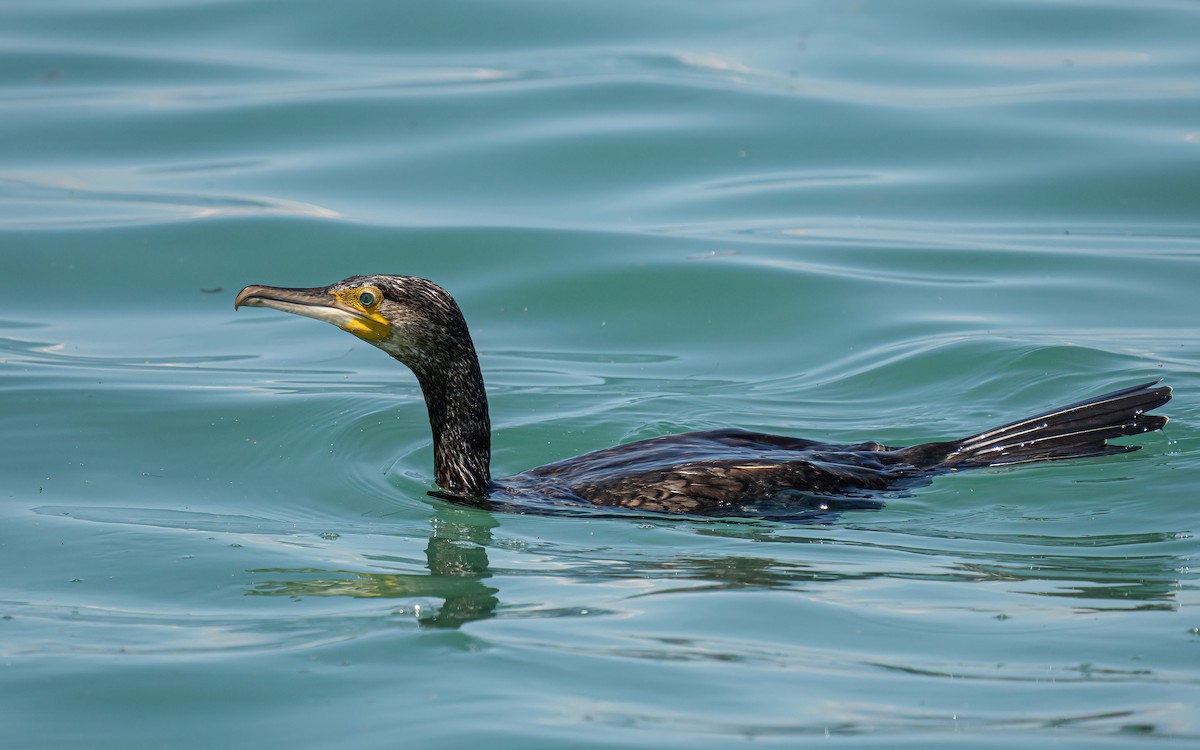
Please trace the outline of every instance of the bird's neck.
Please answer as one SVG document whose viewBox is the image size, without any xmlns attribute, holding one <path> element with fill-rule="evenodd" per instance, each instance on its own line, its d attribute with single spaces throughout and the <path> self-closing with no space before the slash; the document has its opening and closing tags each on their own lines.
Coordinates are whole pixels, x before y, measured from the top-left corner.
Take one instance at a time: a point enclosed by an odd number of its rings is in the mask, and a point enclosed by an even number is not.
<svg viewBox="0 0 1200 750">
<path fill-rule="evenodd" d="M 445 357 L 425 368 L 414 369 L 426 401 L 433 438 L 436 483 L 444 490 L 459 495 L 482 497 L 487 494 L 490 481 L 490 422 L 487 399 L 478 359 L 472 344 L 468 341 L 454 356 Z"/>
</svg>

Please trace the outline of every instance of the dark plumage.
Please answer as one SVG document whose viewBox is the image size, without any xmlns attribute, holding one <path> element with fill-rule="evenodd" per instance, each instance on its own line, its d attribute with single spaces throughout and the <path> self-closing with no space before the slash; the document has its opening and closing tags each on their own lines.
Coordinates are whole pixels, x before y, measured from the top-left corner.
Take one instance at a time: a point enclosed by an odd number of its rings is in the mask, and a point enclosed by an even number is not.
<svg viewBox="0 0 1200 750">
<path fill-rule="evenodd" d="M 1171 400 L 1171 388 L 1153 382 L 1109 393 L 957 440 L 894 448 L 877 443 L 837 444 L 731 429 L 670 435 L 599 450 L 496 480 L 490 478 L 490 425 L 486 395 L 478 360 L 465 320 L 451 296 L 431 281 L 414 277 L 377 275 L 353 277 L 324 288 L 292 289 L 249 285 L 238 294 L 234 306 L 264 306 L 330 322 L 384 350 L 414 371 L 425 397 L 433 435 L 437 497 L 506 510 L 534 510 L 603 507 L 708 515 L 782 516 L 812 508 L 879 507 L 878 492 L 906 488 L 938 474 L 963 469 L 1122 453 L 1138 448 L 1111 444 L 1107 440 L 1161 429 L 1168 417 L 1145 414 Z"/>
</svg>

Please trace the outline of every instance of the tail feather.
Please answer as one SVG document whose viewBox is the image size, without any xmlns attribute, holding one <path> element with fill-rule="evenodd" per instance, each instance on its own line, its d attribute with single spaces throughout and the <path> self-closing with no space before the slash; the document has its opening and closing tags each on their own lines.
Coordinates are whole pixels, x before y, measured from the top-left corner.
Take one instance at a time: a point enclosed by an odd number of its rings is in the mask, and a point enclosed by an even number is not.
<svg viewBox="0 0 1200 750">
<path fill-rule="evenodd" d="M 1092 398 L 985 431 L 950 445 L 950 451 L 940 464 L 945 468 L 963 468 L 993 466 L 1121 453 L 1137 450 L 1139 446 L 1111 445 L 1106 440 L 1162 429 L 1168 417 L 1144 413 L 1169 402 L 1172 388 L 1153 381 Z"/>
</svg>

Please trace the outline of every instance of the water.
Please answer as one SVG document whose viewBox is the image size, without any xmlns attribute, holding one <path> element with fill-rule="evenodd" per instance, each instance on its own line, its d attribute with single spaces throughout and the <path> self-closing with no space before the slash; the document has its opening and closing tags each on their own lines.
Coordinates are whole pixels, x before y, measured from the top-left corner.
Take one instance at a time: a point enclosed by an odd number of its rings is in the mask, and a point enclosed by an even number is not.
<svg viewBox="0 0 1200 750">
<path fill-rule="evenodd" d="M 1200 8 L 1189 2 L 636 3 L 108 2 L 11 1 L 0 7 L 0 430 L 0 685 L 7 747 L 717 747 L 823 739 L 876 747 L 1193 747 L 1200 738 L 1200 619 L 1195 568 L 1200 364 L 1196 292 L 1200 277 Z M 1169 426 L 1130 456 L 963 474 L 820 525 L 656 519 L 553 518 L 467 511 L 427 497 L 432 460 L 423 403 L 412 377 L 385 356 L 328 326 L 263 310 L 232 311 L 232 295 L 246 283 L 307 287 L 370 271 L 428 275 L 455 293 L 472 324 L 491 394 L 498 475 L 634 438 L 727 424 L 834 440 L 904 443 L 952 437 L 1118 387 L 1161 377 L 1177 388 Z"/>
</svg>

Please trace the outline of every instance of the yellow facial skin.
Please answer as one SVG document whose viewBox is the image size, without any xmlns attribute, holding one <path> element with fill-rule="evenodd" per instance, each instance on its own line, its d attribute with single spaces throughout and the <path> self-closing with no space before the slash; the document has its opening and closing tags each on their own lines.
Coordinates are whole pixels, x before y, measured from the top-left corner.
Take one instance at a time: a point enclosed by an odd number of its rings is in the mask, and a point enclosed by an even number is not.
<svg viewBox="0 0 1200 750">
<path fill-rule="evenodd" d="M 353 310 L 356 314 L 341 320 L 338 324 L 342 329 L 372 343 L 386 339 L 391 334 L 391 324 L 378 310 L 383 297 L 379 289 L 373 286 L 364 286 L 331 293 L 343 309 Z"/>
<path fill-rule="evenodd" d="M 243 289 L 235 300 L 235 309 L 240 306 L 265 307 L 330 323 L 375 345 L 387 339 L 392 334 L 392 325 L 380 311 L 383 296 L 380 290 L 372 284 L 334 291 L 326 291 L 315 289 L 293 289 L 252 285 Z"/>
</svg>

